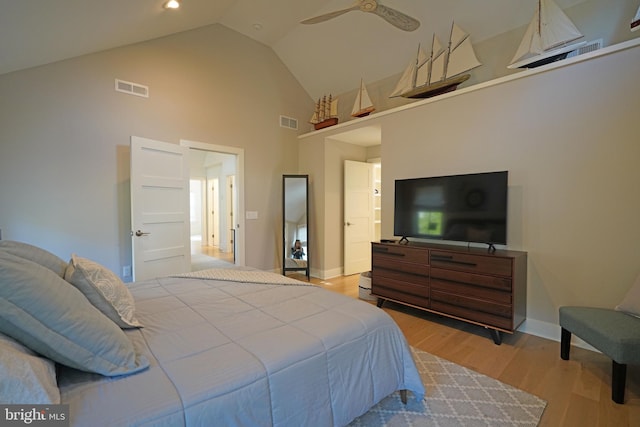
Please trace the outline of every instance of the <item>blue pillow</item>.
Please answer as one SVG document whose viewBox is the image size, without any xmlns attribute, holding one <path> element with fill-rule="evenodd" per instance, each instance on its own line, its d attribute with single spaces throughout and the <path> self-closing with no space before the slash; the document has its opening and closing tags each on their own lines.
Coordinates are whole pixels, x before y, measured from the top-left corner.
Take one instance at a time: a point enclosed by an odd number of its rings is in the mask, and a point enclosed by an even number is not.
<svg viewBox="0 0 640 427">
<path fill-rule="evenodd" d="M 6 335 L 0 334 L 0 383 L 0 403 L 5 404 L 60 404 L 60 392 L 57 385 L 56 371 L 54 362 L 48 359 L 40 357 L 32 351 Z"/>
<path fill-rule="evenodd" d="M 0 331 L 20 342 L 32 350 L 56 362 L 81 370 L 109 376 L 123 375 L 141 371 L 150 365 L 144 356 L 137 355 L 131 342 L 120 328 L 91 304 L 80 291 L 47 268 L 28 260 L 13 255 L 4 251 L 0 251 Z"/>
<path fill-rule="evenodd" d="M 34 262 L 55 272 L 58 276 L 63 277 L 67 266 L 66 262 L 52 253 L 44 249 L 22 242 L 7 240 L 0 240 L 0 250 L 8 252 L 14 255 Z"/>
</svg>

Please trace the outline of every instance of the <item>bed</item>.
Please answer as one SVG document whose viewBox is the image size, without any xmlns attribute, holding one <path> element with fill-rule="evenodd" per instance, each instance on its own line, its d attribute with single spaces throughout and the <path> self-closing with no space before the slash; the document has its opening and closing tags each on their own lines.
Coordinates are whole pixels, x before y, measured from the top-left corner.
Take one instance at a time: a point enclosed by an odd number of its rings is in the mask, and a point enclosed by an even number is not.
<svg viewBox="0 0 640 427">
<path fill-rule="evenodd" d="M 214 269 L 129 284 L 123 292 L 132 298 L 128 307 L 115 316 L 102 307 L 102 316 L 111 323 L 124 322 L 116 327 L 131 345 L 132 350 L 124 358 L 124 368 L 106 365 L 101 373 L 90 372 L 76 361 L 55 364 L 59 403 L 68 404 L 71 426 L 162 425 L 167 426 L 225 425 L 252 426 L 344 426 L 390 394 L 400 390 L 410 390 L 409 398 L 423 398 L 424 388 L 406 341 L 396 324 L 385 312 L 370 304 L 283 276 L 246 268 L 235 267 L 228 269 Z M 0 331 L 45 361 L 61 357 L 10 331 L 19 322 L 12 320 L 11 307 L 19 303 L 10 291 L 0 296 Z M 74 256 L 60 276 L 63 266 L 56 262 L 54 269 L 63 282 L 52 279 L 69 300 L 83 290 L 74 283 L 71 287 L 64 278 L 77 260 L 74 278 L 83 262 L 107 275 L 99 265 Z M 4 264 L 15 262 L 15 253 L 4 255 L 0 244 L 0 273 L 5 280 L 24 276 L 23 269 L 42 271 L 20 260 L 19 275 Z M 96 313 L 79 299 L 74 304 L 97 318 Z M 90 306 L 98 307 L 94 297 L 84 291 Z M 108 332 L 120 337 L 120 333 L 111 327 Z M 55 389 L 49 397 L 56 403 Z"/>
</svg>

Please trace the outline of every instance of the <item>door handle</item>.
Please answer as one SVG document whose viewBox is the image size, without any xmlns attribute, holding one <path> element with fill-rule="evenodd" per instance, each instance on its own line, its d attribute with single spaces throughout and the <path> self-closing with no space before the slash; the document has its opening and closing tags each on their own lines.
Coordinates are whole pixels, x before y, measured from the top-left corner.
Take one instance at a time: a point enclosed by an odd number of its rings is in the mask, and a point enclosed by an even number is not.
<svg viewBox="0 0 640 427">
<path fill-rule="evenodd" d="M 344 225 L 349 226 L 351 226 L 353 224 L 349 222 L 345 222 L 347 223 Z"/>
<path fill-rule="evenodd" d="M 144 235 L 148 235 L 151 233 L 147 232 L 142 232 L 141 230 L 137 230 L 135 233 L 135 235 L 139 237 Z"/>
</svg>

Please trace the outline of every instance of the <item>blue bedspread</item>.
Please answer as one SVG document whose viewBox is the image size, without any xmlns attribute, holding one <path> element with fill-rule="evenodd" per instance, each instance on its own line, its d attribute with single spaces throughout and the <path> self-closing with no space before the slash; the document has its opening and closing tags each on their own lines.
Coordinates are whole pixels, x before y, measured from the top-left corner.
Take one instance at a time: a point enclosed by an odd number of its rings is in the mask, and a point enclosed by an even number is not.
<svg viewBox="0 0 640 427">
<path fill-rule="evenodd" d="M 395 390 L 408 389 L 420 400 L 424 394 L 424 388 L 405 339 L 395 322 L 383 311 L 371 304 L 314 286 L 295 286 L 194 278 L 162 278 L 131 284 L 131 291 L 136 301 L 136 315 L 145 328 L 125 331 L 137 350 L 152 362 L 148 370 L 126 377 L 110 378 L 63 368 L 59 374 L 59 386 L 63 403 L 69 403 L 72 426 L 335 426 L 344 426 Z"/>
</svg>

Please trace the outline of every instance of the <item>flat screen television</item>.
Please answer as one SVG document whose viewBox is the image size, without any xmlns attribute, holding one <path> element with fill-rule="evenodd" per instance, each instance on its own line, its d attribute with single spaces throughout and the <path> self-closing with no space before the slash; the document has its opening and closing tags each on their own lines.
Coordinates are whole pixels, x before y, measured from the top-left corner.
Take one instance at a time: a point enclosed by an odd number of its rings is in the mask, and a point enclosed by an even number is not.
<svg viewBox="0 0 640 427">
<path fill-rule="evenodd" d="M 395 180 L 394 234 L 405 240 L 409 237 L 465 242 L 486 243 L 491 247 L 495 244 L 507 244 L 507 203 L 508 171 L 458 175 Z"/>
</svg>

